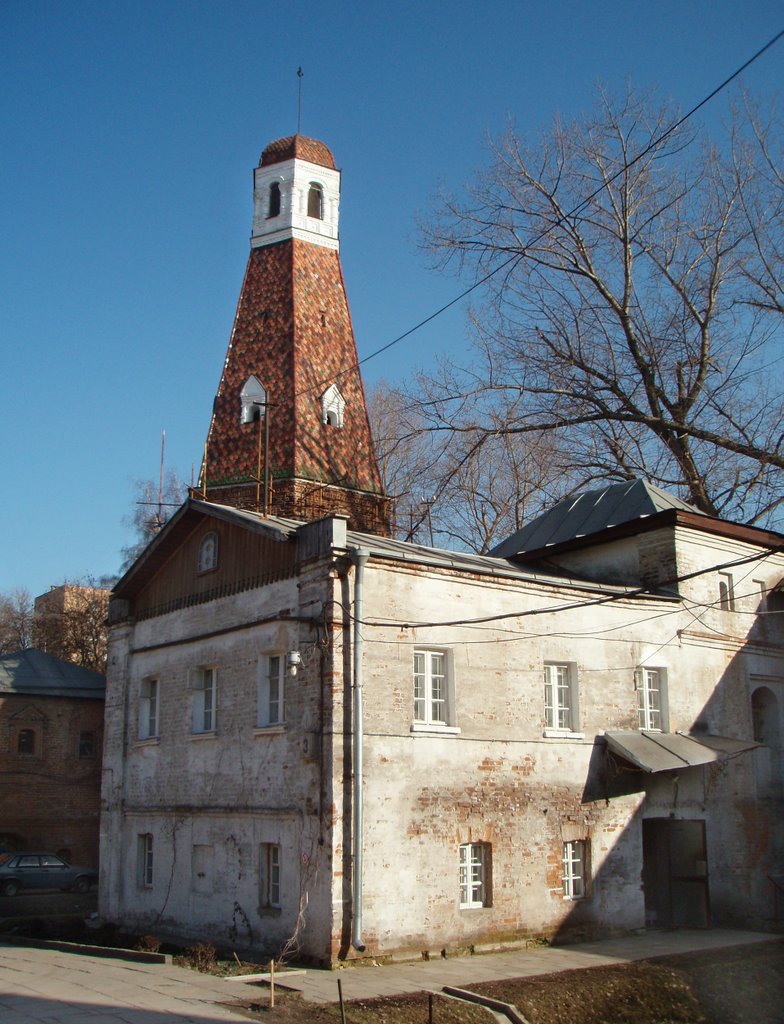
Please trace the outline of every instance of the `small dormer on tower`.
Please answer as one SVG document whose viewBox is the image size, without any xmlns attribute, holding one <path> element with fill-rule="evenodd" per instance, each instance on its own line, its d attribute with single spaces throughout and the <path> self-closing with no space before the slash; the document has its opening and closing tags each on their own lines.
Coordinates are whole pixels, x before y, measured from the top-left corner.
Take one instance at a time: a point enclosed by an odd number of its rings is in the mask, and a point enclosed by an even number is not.
<svg viewBox="0 0 784 1024">
<path fill-rule="evenodd" d="M 254 212 L 251 245 L 254 249 L 291 238 L 296 238 L 335 250 L 339 249 L 338 230 L 340 191 L 340 173 L 328 148 L 319 142 L 297 135 L 272 143 L 264 150 L 259 164 L 254 171 Z"/>
</svg>

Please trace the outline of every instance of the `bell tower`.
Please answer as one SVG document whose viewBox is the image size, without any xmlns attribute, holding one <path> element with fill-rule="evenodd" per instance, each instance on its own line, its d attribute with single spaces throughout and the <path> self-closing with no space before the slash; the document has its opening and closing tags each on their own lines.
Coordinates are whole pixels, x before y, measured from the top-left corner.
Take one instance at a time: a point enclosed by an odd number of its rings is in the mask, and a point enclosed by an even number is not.
<svg viewBox="0 0 784 1024">
<path fill-rule="evenodd" d="M 307 521 L 332 513 L 347 515 L 351 529 L 385 535 L 389 534 L 389 502 L 384 494 L 372 440 L 339 255 L 340 174 L 329 149 L 322 143 L 297 134 L 268 144 L 254 173 L 254 207 L 251 249 L 207 439 L 197 492 L 208 500 Z"/>
</svg>

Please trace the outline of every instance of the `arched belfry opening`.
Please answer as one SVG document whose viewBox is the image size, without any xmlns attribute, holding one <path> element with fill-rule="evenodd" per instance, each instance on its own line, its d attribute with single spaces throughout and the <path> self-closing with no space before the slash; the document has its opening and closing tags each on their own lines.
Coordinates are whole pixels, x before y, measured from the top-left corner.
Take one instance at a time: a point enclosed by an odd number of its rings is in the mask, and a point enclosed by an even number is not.
<svg viewBox="0 0 784 1024">
<path fill-rule="evenodd" d="M 332 384 L 322 395 L 322 422 L 326 425 L 342 428 L 344 420 L 344 413 L 346 402 L 336 384 Z"/>
<path fill-rule="evenodd" d="M 316 182 L 311 182 L 308 190 L 307 207 L 307 215 L 312 218 L 322 220 L 323 218 L 323 190 L 321 185 Z"/>
<path fill-rule="evenodd" d="M 273 181 L 270 185 L 269 190 L 267 218 L 271 219 L 279 216 L 281 212 L 281 189 L 279 181 Z"/>
<path fill-rule="evenodd" d="M 246 381 L 240 394 L 241 416 L 241 423 L 254 423 L 265 415 L 267 402 L 266 390 L 255 375 L 250 375 Z"/>
</svg>

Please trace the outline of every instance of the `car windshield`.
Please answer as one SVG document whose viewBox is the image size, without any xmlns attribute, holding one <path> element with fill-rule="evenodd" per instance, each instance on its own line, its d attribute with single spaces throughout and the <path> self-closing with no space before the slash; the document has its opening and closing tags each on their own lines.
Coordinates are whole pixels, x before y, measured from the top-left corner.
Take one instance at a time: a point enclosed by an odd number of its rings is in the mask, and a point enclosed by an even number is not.
<svg viewBox="0 0 784 1024">
<path fill-rule="evenodd" d="M 12 854 L 8 852 L 0 854 L 0 865 L 7 863 L 11 858 Z"/>
</svg>

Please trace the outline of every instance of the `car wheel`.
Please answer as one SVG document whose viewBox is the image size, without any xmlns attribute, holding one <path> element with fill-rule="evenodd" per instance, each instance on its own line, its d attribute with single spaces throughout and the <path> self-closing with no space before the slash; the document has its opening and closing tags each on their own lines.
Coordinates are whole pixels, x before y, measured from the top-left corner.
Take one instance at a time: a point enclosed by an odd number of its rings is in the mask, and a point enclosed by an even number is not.
<svg viewBox="0 0 784 1024">
<path fill-rule="evenodd" d="M 79 894 L 84 894 L 89 890 L 90 884 L 88 879 L 83 877 L 78 877 L 74 882 L 72 886 L 72 892 Z"/>
<path fill-rule="evenodd" d="M 3 884 L 2 889 L 3 895 L 13 897 L 18 894 L 20 887 L 18 882 L 14 880 L 8 880 Z"/>
</svg>

